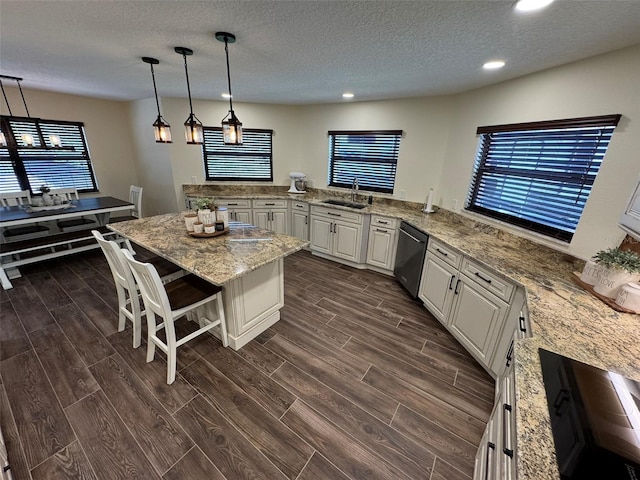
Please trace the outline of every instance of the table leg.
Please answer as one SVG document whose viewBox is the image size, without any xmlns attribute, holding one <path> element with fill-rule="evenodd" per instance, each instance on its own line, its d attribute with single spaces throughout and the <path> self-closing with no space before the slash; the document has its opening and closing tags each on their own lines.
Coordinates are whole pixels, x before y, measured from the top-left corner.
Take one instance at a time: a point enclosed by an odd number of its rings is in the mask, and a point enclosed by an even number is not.
<svg viewBox="0 0 640 480">
<path fill-rule="evenodd" d="M 13 288 L 13 287 L 5 270 L 4 267 L 0 267 L 0 279 L 3 289 L 6 290 Z"/>
</svg>

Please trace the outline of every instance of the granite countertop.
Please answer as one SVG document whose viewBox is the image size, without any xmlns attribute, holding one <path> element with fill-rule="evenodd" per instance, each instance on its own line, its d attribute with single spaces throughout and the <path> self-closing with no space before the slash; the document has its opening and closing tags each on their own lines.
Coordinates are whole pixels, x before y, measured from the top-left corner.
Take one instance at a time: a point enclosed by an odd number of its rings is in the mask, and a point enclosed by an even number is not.
<svg viewBox="0 0 640 480">
<path fill-rule="evenodd" d="M 584 261 L 470 218 L 443 210 L 430 214 L 420 212 L 421 204 L 376 198 L 373 204 L 361 210 L 332 206 L 358 212 L 384 215 L 403 219 L 495 272 L 525 288 L 533 337 L 517 341 L 515 347 L 516 407 L 518 480 L 546 480 L 559 478 L 538 352 L 540 347 L 603 369 L 613 371 L 640 382 L 640 316 L 616 312 L 571 281 L 572 272 L 582 270 Z M 286 194 L 286 187 L 256 188 L 244 187 L 184 185 L 186 195 L 213 195 L 248 198 L 288 198 L 326 206 L 323 200 L 338 197 L 348 198 L 347 194 L 311 189 L 307 194 Z"/>
<path fill-rule="evenodd" d="M 295 252 L 308 245 L 309 241 L 304 241 L 290 236 L 278 234 L 252 226 L 235 222 L 230 222 L 228 234 L 210 238 L 194 238 L 187 233 L 183 214 L 165 214 L 136 220 L 109 224 L 110 229 L 153 252 L 166 258 L 188 271 L 197 275 L 214 284 L 221 286 L 264 265 Z"/>
</svg>

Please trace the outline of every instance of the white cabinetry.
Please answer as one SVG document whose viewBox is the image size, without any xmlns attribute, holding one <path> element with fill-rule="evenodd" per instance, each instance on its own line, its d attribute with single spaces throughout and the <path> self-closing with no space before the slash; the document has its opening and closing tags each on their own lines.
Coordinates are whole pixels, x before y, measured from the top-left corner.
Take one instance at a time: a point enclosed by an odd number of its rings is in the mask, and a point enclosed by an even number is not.
<svg viewBox="0 0 640 480">
<path fill-rule="evenodd" d="M 635 188 L 626 208 L 619 222 L 620 227 L 635 238 L 640 240 L 640 180 Z"/>
<path fill-rule="evenodd" d="M 459 273 L 458 272 L 462 257 L 461 255 L 434 239 L 429 240 L 418 296 L 422 300 L 429 311 L 443 324 L 447 324 L 454 295 L 454 290 Z"/>
<path fill-rule="evenodd" d="M 273 231 L 282 234 L 289 234 L 288 207 L 288 200 L 253 200 L 253 220 L 255 225 L 261 228 Z"/>
<path fill-rule="evenodd" d="M 481 287 L 465 275 L 460 275 L 454 289 L 454 302 L 449 323 L 449 330 L 472 355 L 486 367 L 493 355 L 498 333 L 501 329 L 508 307 L 506 303 Z"/>
<path fill-rule="evenodd" d="M 253 220 L 251 206 L 251 201 L 247 199 L 240 199 L 226 198 L 224 199 L 219 199 L 217 202 L 219 206 L 228 208 L 229 218 L 230 221 L 235 221 L 249 224 L 253 224 Z"/>
<path fill-rule="evenodd" d="M 311 217 L 310 234 L 311 250 L 315 253 L 330 256 L 341 260 L 345 263 L 356 266 L 364 263 L 366 251 L 366 234 L 369 228 L 368 224 L 369 216 L 349 211 L 312 205 L 311 210 Z"/>
<path fill-rule="evenodd" d="M 293 201 L 291 203 L 291 235 L 304 240 L 309 240 L 309 206 L 307 202 Z"/>
<path fill-rule="evenodd" d="M 516 407 L 515 386 L 515 370 L 513 366 L 513 348 L 511 348 L 507 358 L 508 367 L 498 379 L 496 384 L 497 388 L 496 401 L 490 418 L 488 422 L 478 451 L 476 456 L 473 480 L 479 480 L 490 479 L 517 480 L 516 459 L 517 448 L 516 441 L 515 411 Z M 517 331 L 512 339 L 518 338 Z"/>
<path fill-rule="evenodd" d="M 366 263 L 376 268 L 373 269 L 389 274 L 393 274 L 397 244 L 397 219 L 376 215 L 372 215 L 369 230 Z"/>
<path fill-rule="evenodd" d="M 497 376 L 502 369 L 500 360 L 496 360 L 497 356 L 502 356 L 508 347 L 511 336 L 518 321 L 515 311 L 519 312 L 523 309 L 524 297 L 523 291 L 497 275 L 482 265 L 466 257 L 440 241 L 430 238 L 418 295 L 426 307 L 493 376 Z M 513 297 L 518 306 L 513 309 L 510 305 Z M 518 291 L 518 295 L 514 295 L 514 291 Z"/>
</svg>

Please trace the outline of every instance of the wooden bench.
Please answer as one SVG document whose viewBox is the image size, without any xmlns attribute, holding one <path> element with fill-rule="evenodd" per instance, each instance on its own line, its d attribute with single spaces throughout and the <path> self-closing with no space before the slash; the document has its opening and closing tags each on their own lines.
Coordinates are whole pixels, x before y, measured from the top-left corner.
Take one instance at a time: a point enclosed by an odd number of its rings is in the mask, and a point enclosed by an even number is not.
<svg viewBox="0 0 640 480">
<path fill-rule="evenodd" d="M 28 264 L 68 255 L 97 248 L 100 248 L 90 230 L 81 230 L 72 232 L 58 234 L 26 240 L 0 244 L 0 279 L 4 290 L 13 288 L 6 270 Z M 106 238 L 117 237 L 116 241 L 122 242 L 131 250 L 131 246 L 127 240 L 120 237 L 114 232 L 103 226 L 96 229 Z"/>
</svg>

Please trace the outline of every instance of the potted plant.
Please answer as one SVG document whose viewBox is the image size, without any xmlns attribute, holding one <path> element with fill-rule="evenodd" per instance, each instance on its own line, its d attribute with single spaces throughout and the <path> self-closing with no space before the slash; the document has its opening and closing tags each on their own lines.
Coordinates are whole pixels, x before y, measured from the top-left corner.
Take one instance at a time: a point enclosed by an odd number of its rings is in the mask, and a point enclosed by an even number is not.
<svg viewBox="0 0 640 480">
<path fill-rule="evenodd" d="M 217 209 L 217 203 L 215 198 L 207 198 L 203 197 L 197 199 L 195 203 L 196 204 L 199 221 L 205 224 L 211 224 L 211 211 Z"/>
<path fill-rule="evenodd" d="M 619 247 L 609 249 L 597 252 L 593 259 L 595 263 L 603 268 L 598 280 L 594 287 L 594 291 L 609 298 L 616 298 L 619 291 L 622 286 L 629 282 L 640 280 L 640 255 L 634 252 L 621 250 Z"/>
</svg>

